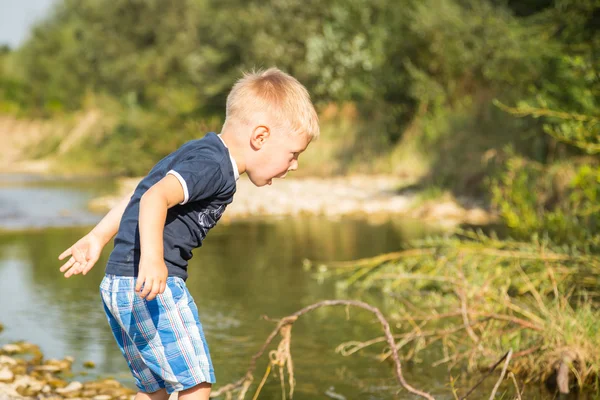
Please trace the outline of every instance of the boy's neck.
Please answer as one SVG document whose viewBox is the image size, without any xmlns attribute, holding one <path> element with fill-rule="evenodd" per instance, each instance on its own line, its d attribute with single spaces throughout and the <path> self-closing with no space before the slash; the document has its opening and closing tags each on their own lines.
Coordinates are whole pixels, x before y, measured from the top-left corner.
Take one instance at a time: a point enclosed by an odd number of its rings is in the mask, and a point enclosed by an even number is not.
<svg viewBox="0 0 600 400">
<path fill-rule="evenodd" d="M 244 147 L 239 138 L 239 136 L 234 133 L 230 132 L 224 129 L 220 134 L 221 138 L 227 147 L 230 154 L 236 162 L 238 168 L 238 172 L 241 176 L 241 174 L 245 173 L 246 169 L 244 153 L 243 149 Z"/>
</svg>

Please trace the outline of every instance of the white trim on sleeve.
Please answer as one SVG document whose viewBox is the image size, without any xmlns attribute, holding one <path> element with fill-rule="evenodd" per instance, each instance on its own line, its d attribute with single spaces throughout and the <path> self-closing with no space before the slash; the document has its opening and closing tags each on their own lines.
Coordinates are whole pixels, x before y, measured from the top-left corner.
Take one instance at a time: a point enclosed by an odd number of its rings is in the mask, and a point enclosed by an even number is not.
<svg viewBox="0 0 600 400">
<path fill-rule="evenodd" d="M 167 175 L 170 174 L 176 177 L 179 181 L 183 189 L 184 193 L 184 198 L 183 202 L 179 203 L 182 205 L 187 203 L 189 199 L 189 192 L 187 186 L 187 184 L 183 177 L 176 171 L 175 170 L 171 170 L 167 172 Z"/>
</svg>

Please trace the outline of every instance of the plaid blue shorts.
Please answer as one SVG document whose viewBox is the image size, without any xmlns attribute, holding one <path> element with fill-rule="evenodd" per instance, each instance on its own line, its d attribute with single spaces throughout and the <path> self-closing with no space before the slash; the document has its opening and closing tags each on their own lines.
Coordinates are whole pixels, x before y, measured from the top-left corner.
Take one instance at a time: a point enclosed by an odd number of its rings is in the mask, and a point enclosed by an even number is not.
<svg viewBox="0 0 600 400">
<path fill-rule="evenodd" d="M 106 274 L 100 286 L 100 290 L 106 314 L 114 335 L 133 375 L 137 386 L 142 392 L 151 393 L 164 388 L 170 393 L 191 388 L 203 382 L 214 383 L 216 378 L 196 306 L 182 279 L 177 277 L 168 277 L 165 292 L 160 294 L 152 301 L 141 299 L 134 291 L 136 279 L 132 277 L 110 275 Z"/>
</svg>

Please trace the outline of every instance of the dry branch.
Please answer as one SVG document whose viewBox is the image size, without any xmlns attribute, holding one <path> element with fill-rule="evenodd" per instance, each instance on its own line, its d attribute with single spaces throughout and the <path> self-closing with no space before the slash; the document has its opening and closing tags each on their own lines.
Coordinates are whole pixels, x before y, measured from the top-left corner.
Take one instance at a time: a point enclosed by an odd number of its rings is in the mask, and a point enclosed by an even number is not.
<svg viewBox="0 0 600 400">
<path fill-rule="evenodd" d="M 291 368 L 291 357 L 289 350 L 291 335 L 291 325 L 301 316 L 320 307 L 341 305 L 358 307 L 369 311 L 375 314 L 382 325 L 386 339 L 392 351 L 392 356 L 395 366 L 395 374 L 398 381 L 407 391 L 430 400 L 435 400 L 432 396 L 409 385 L 404 378 L 400 361 L 394 339 L 388 322 L 379 309 L 361 301 L 349 300 L 325 300 L 306 307 L 280 320 L 261 348 L 252 358 L 248 369 L 245 375 L 237 381 L 224 386 L 211 393 L 211 397 L 216 397 L 235 390 L 242 387 L 247 387 L 249 383 L 253 380 L 253 373 L 256 367 L 256 362 L 264 353 L 278 333 L 282 333 L 285 345 L 278 348 L 278 352 L 283 352 L 283 355 L 278 355 L 276 364 L 282 369 L 284 365 L 280 362 L 287 362 L 290 387 L 290 398 L 293 393 L 293 371 Z M 243 399 L 244 391 L 239 398 Z"/>
</svg>

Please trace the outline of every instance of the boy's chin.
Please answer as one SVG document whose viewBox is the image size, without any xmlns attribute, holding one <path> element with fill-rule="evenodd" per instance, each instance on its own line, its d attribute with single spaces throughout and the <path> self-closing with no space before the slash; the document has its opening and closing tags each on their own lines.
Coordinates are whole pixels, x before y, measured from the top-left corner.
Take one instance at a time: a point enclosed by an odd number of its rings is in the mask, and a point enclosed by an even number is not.
<svg viewBox="0 0 600 400">
<path fill-rule="evenodd" d="M 257 187 L 259 187 L 268 186 L 272 184 L 272 179 L 264 180 L 266 179 L 256 180 L 250 178 L 251 182 Z"/>
</svg>

